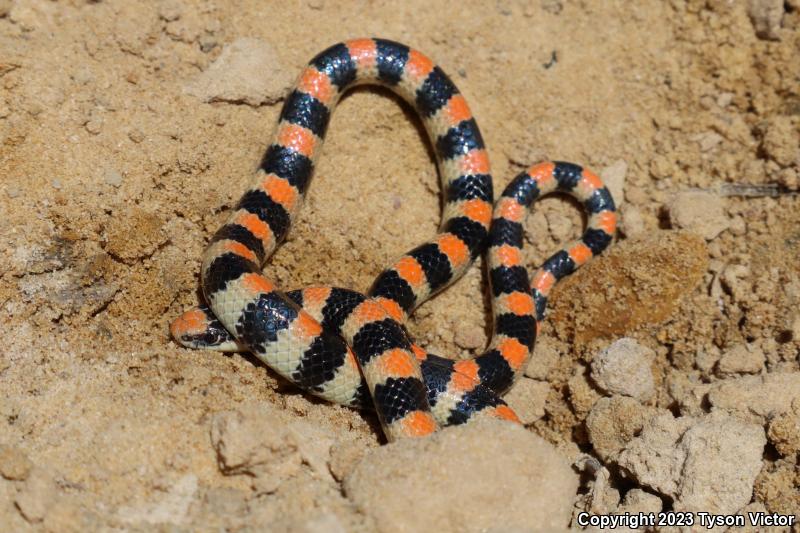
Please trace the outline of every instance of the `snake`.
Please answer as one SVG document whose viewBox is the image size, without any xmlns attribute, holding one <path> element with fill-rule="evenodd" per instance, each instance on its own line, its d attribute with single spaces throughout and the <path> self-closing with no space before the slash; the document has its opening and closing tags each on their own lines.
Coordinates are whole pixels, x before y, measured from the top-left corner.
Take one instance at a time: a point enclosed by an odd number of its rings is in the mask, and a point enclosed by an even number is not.
<svg viewBox="0 0 800 533">
<path fill-rule="evenodd" d="M 421 52 L 400 43 L 380 38 L 360 38 L 339 43 L 321 52 L 308 63 L 284 101 L 275 133 L 246 191 L 208 245 L 202 257 L 201 284 L 204 303 L 183 313 L 169 326 L 172 337 L 185 347 L 252 353 L 274 371 L 307 392 L 334 403 L 376 411 L 387 441 L 428 435 L 443 427 L 488 417 L 520 422 L 502 397 L 525 371 L 544 317 L 548 296 L 556 282 L 575 271 L 612 242 L 617 222 L 613 197 L 596 173 L 569 162 L 537 163 L 513 178 L 495 203 L 489 158 L 481 132 L 464 97 L 442 69 Z M 380 274 L 366 293 L 338 287 L 318 286 L 286 292 L 262 274 L 263 266 L 286 236 L 306 194 L 333 110 L 347 89 L 367 84 L 387 87 L 412 106 L 423 123 L 435 153 L 443 196 L 442 220 L 435 236 L 397 259 Z M 486 254 L 494 324 L 488 348 L 475 358 L 456 360 L 427 352 L 410 338 L 405 323 L 417 307 L 461 277 L 480 254 Z M 523 262 L 524 223 L 530 206 L 539 198 L 555 191 L 575 197 L 588 216 L 583 235 L 548 258 L 530 278 Z"/>
</svg>

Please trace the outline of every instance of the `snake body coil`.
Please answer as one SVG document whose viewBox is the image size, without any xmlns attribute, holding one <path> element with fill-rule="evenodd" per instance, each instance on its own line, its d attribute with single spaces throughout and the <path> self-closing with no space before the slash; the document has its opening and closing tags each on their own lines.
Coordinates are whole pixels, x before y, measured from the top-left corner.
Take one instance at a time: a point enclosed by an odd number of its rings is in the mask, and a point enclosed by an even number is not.
<svg viewBox="0 0 800 533">
<path fill-rule="evenodd" d="M 208 305 L 188 311 L 171 324 L 172 335 L 187 347 L 251 351 L 275 371 L 306 390 L 330 401 L 356 407 L 375 406 L 388 440 L 430 434 L 440 425 L 463 423 L 480 415 L 516 420 L 516 416 L 500 397 L 523 371 L 531 355 L 552 285 L 600 252 L 611 242 L 616 222 L 613 199 L 598 177 L 576 165 L 556 162 L 538 164 L 514 178 L 494 207 L 490 165 L 480 132 L 463 96 L 443 71 L 422 54 L 403 45 L 383 39 L 356 39 L 328 48 L 309 63 L 283 106 L 274 142 L 269 146 L 253 181 L 223 227 L 215 234 L 203 256 L 202 289 Z M 389 87 L 417 109 L 435 148 L 445 202 L 440 230 L 433 240 L 411 250 L 380 274 L 366 296 L 346 289 L 319 286 L 283 294 L 261 272 L 261 267 L 287 233 L 309 183 L 331 114 L 343 92 L 355 85 L 368 83 Z M 494 320 L 494 333 L 488 351 L 474 359 L 455 361 L 427 353 L 409 339 L 403 323 L 416 307 L 460 277 L 487 247 Z M 533 288 L 521 260 L 523 221 L 529 206 L 539 197 L 555 190 L 577 197 L 590 217 L 583 237 L 550 257 L 533 276 Z"/>
</svg>

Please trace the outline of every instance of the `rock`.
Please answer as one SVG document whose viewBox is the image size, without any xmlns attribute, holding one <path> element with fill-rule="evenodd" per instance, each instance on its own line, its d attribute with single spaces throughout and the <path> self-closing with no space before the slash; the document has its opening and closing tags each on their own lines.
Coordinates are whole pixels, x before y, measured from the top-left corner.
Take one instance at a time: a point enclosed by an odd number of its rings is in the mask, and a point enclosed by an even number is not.
<svg viewBox="0 0 800 533">
<path fill-rule="evenodd" d="M 21 514 L 28 522 L 35 523 L 41 522 L 45 517 L 47 513 L 57 499 L 57 489 L 51 477 L 46 471 L 40 468 L 33 468 L 16 497 L 15 503 Z"/>
<path fill-rule="evenodd" d="M 620 159 L 600 171 L 600 176 L 602 180 L 611 193 L 613 199 L 618 209 L 624 202 L 624 193 L 625 181 L 628 169 L 628 166 L 625 160 Z"/>
<path fill-rule="evenodd" d="M 285 96 L 292 82 L 291 76 L 280 62 L 272 46 L 267 42 L 253 38 L 240 38 L 224 48 L 217 60 L 195 79 L 185 86 L 184 91 L 207 102 L 223 101 L 234 103 L 243 103 L 253 106 L 275 103 Z"/>
<path fill-rule="evenodd" d="M 229 475 L 246 474 L 251 476 L 253 489 L 260 493 L 273 493 L 282 482 L 298 474 L 304 464 L 314 477 L 333 483 L 333 478 L 328 466 L 334 439 L 323 429 L 301 420 L 285 421 L 286 416 L 268 403 L 246 405 L 238 411 L 221 412 L 214 416 L 211 426 L 212 443 L 217 453 L 221 471 Z"/>
<path fill-rule="evenodd" d="M 697 234 L 709 241 L 713 239 L 729 227 L 730 221 L 724 211 L 722 198 L 716 194 L 704 191 L 683 191 L 676 194 L 668 206 L 670 221 L 674 228 L 687 230 Z"/>
<path fill-rule="evenodd" d="M 689 511 L 701 511 L 730 514 L 745 506 L 751 499 L 755 479 L 761 469 L 761 459 L 766 440 L 763 430 L 759 425 L 746 423 L 722 413 L 714 413 L 701 417 L 683 417 L 675 419 L 668 413 L 647 421 L 640 436 L 630 442 L 618 456 L 618 464 L 633 475 L 640 483 L 674 499 L 674 510 Z"/>
<path fill-rule="evenodd" d="M 514 410 L 523 424 L 528 425 L 542 418 L 545 414 L 545 405 L 547 397 L 550 392 L 550 385 L 545 382 L 533 380 L 528 378 L 522 377 L 517 382 L 511 390 L 503 397 Z"/>
<path fill-rule="evenodd" d="M 701 134 L 694 139 L 697 141 L 702 152 L 707 152 L 713 149 L 725 139 L 716 132 L 710 131 Z"/>
<path fill-rule="evenodd" d="M 401 441 L 372 450 L 345 480 L 344 487 L 347 496 L 361 512 L 372 518 L 380 531 L 486 531 L 530 530 L 533 525 L 542 530 L 565 529 L 570 521 L 578 480 L 568 463 L 550 444 L 520 426 L 496 420 L 483 420 L 463 426 L 450 427 L 427 438 Z M 503 487 L 493 491 L 487 487 Z"/>
<path fill-rule="evenodd" d="M 227 411 L 216 414 L 211 421 L 211 436 L 212 444 L 217 453 L 220 470 L 227 475 L 247 474 L 252 477 L 253 489 L 260 493 L 270 493 L 275 491 L 283 481 L 297 474 L 300 470 L 302 461 L 297 440 L 284 421 L 268 403 L 255 406 L 248 406 L 236 411 Z"/>
<path fill-rule="evenodd" d="M 620 209 L 619 230 L 626 236 L 632 238 L 636 238 L 644 235 L 646 229 L 644 219 L 639 208 L 631 204 L 626 204 Z"/>
<path fill-rule="evenodd" d="M 0 446 L 0 473 L 5 479 L 19 481 L 27 478 L 33 466 L 31 462 L 23 452 L 17 448 L 12 446 Z"/>
<path fill-rule="evenodd" d="M 773 444 L 781 455 L 785 457 L 789 457 L 796 453 L 800 452 L 800 400 L 795 400 L 790 410 L 775 417 L 770 421 L 768 432 L 768 438 Z"/>
<path fill-rule="evenodd" d="M 108 168 L 110 169 L 106 169 L 103 175 L 104 180 L 107 184 L 117 188 L 121 186 L 123 179 L 122 175 L 116 170 L 112 168 Z"/>
<path fill-rule="evenodd" d="M 638 483 L 667 496 L 677 494 L 681 467 L 686 458 L 684 450 L 679 449 L 678 442 L 683 434 L 695 420 L 689 417 L 674 418 L 670 412 L 663 412 L 657 416 L 647 419 L 643 425 L 639 437 L 633 438 L 618 455 L 616 462 L 631 474 Z"/>
<path fill-rule="evenodd" d="M 624 396 L 615 396 L 610 398 L 602 398 L 596 402 L 586 420 L 587 429 L 590 441 L 599 457 L 604 460 L 614 457 L 632 439 L 640 432 L 646 420 L 652 417 L 658 410 L 644 406 L 632 398 Z"/>
<path fill-rule="evenodd" d="M 569 402 L 575 414 L 582 420 L 586 417 L 593 406 L 601 397 L 601 396 L 589 381 L 587 374 L 583 366 L 578 366 L 567 383 L 568 395 Z"/>
<path fill-rule="evenodd" d="M 561 282 L 556 286 L 550 299 L 552 310 L 549 321 L 553 323 L 559 337 L 585 344 L 600 337 L 611 338 L 625 336 L 638 327 L 658 324 L 668 319 L 678 307 L 681 300 L 701 282 L 708 263 L 708 250 L 703 239 L 691 233 L 668 231 L 658 231 L 646 239 L 622 241 L 614 245 L 605 253 Z"/>
<path fill-rule="evenodd" d="M 800 523 L 800 470 L 795 463 L 788 461 L 776 461 L 772 466 L 764 469 L 758 477 L 753 495 L 755 500 L 762 502 L 771 512 L 797 516 L 796 523 Z"/>
<path fill-rule="evenodd" d="M 791 373 L 772 373 L 761 376 L 747 376 L 736 379 L 728 379 L 714 385 L 708 392 L 708 401 L 714 410 L 722 410 L 743 419 L 763 424 L 773 417 L 789 411 L 794 401 L 800 400 L 800 371 Z"/>
<path fill-rule="evenodd" d="M 654 394 L 655 388 L 651 367 L 656 352 L 639 344 L 633 338 L 623 338 L 614 342 L 594 358 L 591 365 L 593 379 L 602 389 L 611 395 L 620 394 L 642 400 L 647 400 Z"/>
<path fill-rule="evenodd" d="M 763 39 L 775 40 L 779 39 L 779 30 L 784 11 L 784 4 L 783 0 L 749 0 L 748 5 L 748 14 L 754 27 L 757 36 Z"/>
<path fill-rule="evenodd" d="M 756 374 L 761 372 L 764 368 L 766 358 L 764 352 L 758 346 L 740 344 L 727 351 L 722 355 L 717 364 L 717 373 L 722 376 L 737 374 Z"/>
</svg>

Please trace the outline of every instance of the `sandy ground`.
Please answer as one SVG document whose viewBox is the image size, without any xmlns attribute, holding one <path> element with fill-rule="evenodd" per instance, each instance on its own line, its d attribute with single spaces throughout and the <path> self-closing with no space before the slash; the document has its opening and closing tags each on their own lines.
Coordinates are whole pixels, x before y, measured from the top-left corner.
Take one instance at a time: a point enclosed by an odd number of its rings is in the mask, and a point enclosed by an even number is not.
<svg viewBox="0 0 800 533">
<path fill-rule="evenodd" d="M 0 1 L 0 372 L 0 521 L 11 530 L 277 530 L 290 531 L 413 530 L 419 523 L 455 529 L 578 527 L 577 512 L 670 511 L 799 513 L 800 507 L 800 197 L 800 3 L 788 2 L 499 0 L 488 2 L 292 2 L 177 0 L 152 2 Z M 491 427 L 452 431 L 424 445 L 385 446 L 373 416 L 322 403 L 296 390 L 250 356 L 190 352 L 168 338 L 169 320 L 197 301 L 199 259 L 205 243 L 239 197 L 273 131 L 283 95 L 307 59 L 332 43 L 366 34 L 405 42 L 435 58 L 469 99 L 492 157 L 496 191 L 528 164 L 548 158 L 581 162 L 599 171 L 611 183 L 622 217 L 620 238 L 611 251 L 557 287 L 532 366 L 509 400 L 527 423 L 523 433 Z M 434 234 L 440 205 L 435 165 L 421 125 L 409 108 L 381 90 L 359 89 L 344 99 L 335 114 L 302 216 L 265 270 L 286 289 L 325 283 L 363 290 L 392 259 Z M 434 352 L 464 358 L 480 352 L 487 339 L 485 278 L 477 266 L 463 280 L 421 308 L 408 326 L 417 340 Z M 572 203 L 558 198 L 543 201 L 529 218 L 526 260 L 531 269 L 565 241 L 580 234 L 583 219 Z M 217 82 L 230 85 L 233 97 L 204 79 L 225 49 L 238 42 L 255 56 L 253 67 L 218 62 Z M 484 495 L 514 490 L 514 505 L 470 493 L 478 485 Z M 566 473 L 535 467 L 555 452 Z M 465 479 L 472 463 L 506 461 Z M 453 456 L 453 445 L 470 461 L 442 463 L 430 458 Z M 251 77 L 266 84 L 263 92 L 246 85 Z M 535 483 L 562 487 L 539 494 Z M 506 472 L 537 472 L 522 480 Z"/>
</svg>

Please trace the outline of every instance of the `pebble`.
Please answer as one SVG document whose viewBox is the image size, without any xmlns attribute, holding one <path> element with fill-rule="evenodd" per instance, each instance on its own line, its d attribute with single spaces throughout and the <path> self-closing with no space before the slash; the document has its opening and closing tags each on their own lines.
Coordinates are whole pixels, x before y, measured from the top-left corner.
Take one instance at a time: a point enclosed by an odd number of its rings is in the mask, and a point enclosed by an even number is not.
<svg viewBox="0 0 800 533">
<path fill-rule="evenodd" d="M 674 509 L 680 511 L 699 511 L 721 513 L 734 513 L 750 502 L 756 477 L 762 466 L 762 456 L 766 442 L 763 428 L 759 425 L 744 422 L 723 413 L 715 412 L 705 416 L 673 418 L 670 412 L 647 420 L 640 435 L 630 442 L 618 457 L 617 463 L 634 477 L 640 484 L 674 500 Z"/>
<path fill-rule="evenodd" d="M 724 212 L 722 198 L 715 194 L 704 191 L 683 191 L 676 194 L 668 206 L 669 215 L 671 223 L 674 228 L 685 229 L 701 236 L 709 242 L 730 226 L 730 221 Z"/>
<path fill-rule="evenodd" d="M 770 421 L 768 431 L 768 438 L 782 456 L 786 457 L 790 457 L 800 452 L 800 399 L 796 399 L 793 403 L 791 409 L 775 417 Z"/>
<path fill-rule="evenodd" d="M 85 129 L 90 133 L 94 135 L 98 134 L 102 131 L 102 127 L 103 123 L 102 119 L 98 117 L 93 117 L 87 121 L 85 125 Z"/>
<path fill-rule="evenodd" d="M 128 136 L 130 140 L 136 143 L 140 143 L 144 140 L 145 136 L 143 132 L 141 130 L 137 129 L 133 129 L 129 131 Z"/>
<path fill-rule="evenodd" d="M 727 351 L 721 356 L 717 365 L 717 373 L 724 377 L 736 374 L 757 374 L 764 370 L 766 357 L 762 349 L 752 344 L 747 345 L 740 344 Z"/>
<path fill-rule="evenodd" d="M 634 238 L 641 236 L 645 234 L 645 223 L 641 212 L 638 207 L 631 204 L 624 204 L 619 214 L 620 229 L 627 237 Z"/>
<path fill-rule="evenodd" d="M 707 396 L 708 402 L 715 410 L 725 411 L 745 420 L 750 420 L 763 424 L 773 417 L 789 411 L 794 401 L 800 401 L 800 372 L 790 372 L 780 373 L 775 372 L 757 376 L 744 376 L 733 379 L 727 379 L 714 384 L 710 389 Z"/>
<path fill-rule="evenodd" d="M 702 152 L 707 152 L 712 150 L 724 140 L 722 136 L 715 132 L 707 132 L 702 134 L 695 138 L 697 141 Z"/>
<path fill-rule="evenodd" d="M 784 13 L 784 0 L 750 0 L 748 3 L 748 14 L 754 27 L 757 36 L 762 39 L 773 40 L 779 40 L 780 36 L 779 33 L 781 21 Z"/>
<path fill-rule="evenodd" d="M 615 457 L 626 445 L 633 438 L 638 435 L 647 420 L 653 417 L 658 410 L 644 406 L 629 396 L 620 396 L 602 398 L 595 403 L 586 420 L 586 425 L 590 441 L 599 457 L 605 460 Z"/>
<path fill-rule="evenodd" d="M 174 21 L 180 18 L 181 14 L 181 5 L 177 1 L 173 0 L 165 0 L 161 2 L 158 11 L 159 17 L 165 21 L 169 22 Z"/>
<path fill-rule="evenodd" d="M 550 386 L 547 382 L 533 380 L 528 378 L 521 377 L 514 386 L 504 397 L 510 407 L 512 407 L 523 424 L 528 425 L 542 418 L 545 414 L 545 406 L 547 398 L 550 392 Z"/>
<path fill-rule="evenodd" d="M 104 171 L 104 181 L 109 185 L 116 187 L 120 187 L 123 181 L 123 176 L 116 170 L 111 168 Z"/>
<path fill-rule="evenodd" d="M 264 104 L 272 104 L 284 97 L 292 82 L 291 73 L 281 63 L 273 47 L 267 42 L 254 38 L 241 38 L 225 46 L 220 55 L 207 69 L 184 87 L 186 92 L 207 102 L 222 101 L 236 103 L 243 103 L 253 106 Z"/>
<path fill-rule="evenodd" d="M 655 358 L 655 351 L 639 344 L 633 338 L 623 338 L 616 341 L 595 356 L 591 364 L 592 371 L 591 375 L 595 382 L 605 391 L 611 395 L 618 394 L 632 397 L 642 401 L 651 398 L 655 391 L 655 385 L 650 364 Z"/>
<path fill-rule="evenodd" d="M 542 530 L 563 530 L 568 526 L 579 481 L 566 459 L 549 443 L 518 425 L 492 419 L 483 419 L 467 425 L 450 427 L 423 439 L 408 439 L 374 449 L 360 462 L 344 482 L 345 493 L 359 511 L 372 518 L 380 532 L 421 531 L 528 531 L 533 523 Z M 487 490 L 487 487 L 502 487 L 502 490 Z"/>
</svg>

